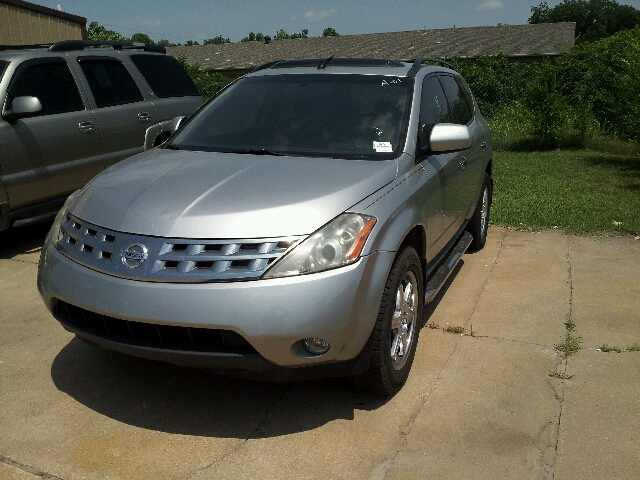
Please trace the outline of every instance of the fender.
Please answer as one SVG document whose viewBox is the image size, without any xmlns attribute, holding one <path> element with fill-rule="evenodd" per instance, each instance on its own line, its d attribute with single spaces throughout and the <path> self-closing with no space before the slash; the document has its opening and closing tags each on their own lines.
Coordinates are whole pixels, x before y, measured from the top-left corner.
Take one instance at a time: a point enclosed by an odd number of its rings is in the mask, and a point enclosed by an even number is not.
<svg viewBox="0 0 640 480">
<path fill-rule="evenodd" d="M 376 192 L 348 210 L 374 216 L 378 219 L 371 236 L 371 242 L 366 245 L 363 254 L 369 254 L 375 252 L 397 252 L 408 233 L 416 227 L 420 228 L 426 239 L 427 215 L 421 206 L 424 201 L 424 188 L 429 179 L 420 165 L 416 165 L 414 159 L 407 154 L 399 162 L 399 170 L 407 173 L 398 176 L 396 180 L 380 191 Z M 425 259 L 426 250 L 417 253 Z"/>
</svg>

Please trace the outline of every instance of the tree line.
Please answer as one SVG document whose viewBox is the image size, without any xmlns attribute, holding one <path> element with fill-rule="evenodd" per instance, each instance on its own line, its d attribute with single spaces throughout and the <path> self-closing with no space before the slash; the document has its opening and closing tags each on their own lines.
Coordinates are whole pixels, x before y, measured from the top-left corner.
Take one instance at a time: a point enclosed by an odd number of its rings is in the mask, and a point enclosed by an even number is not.
<svg viewBox="0 0 640 480">
<path fill-rule="evenodd" d="M 129 41 L 145 43 L 155 43 L 166 47 L 183 46 L 182 43 L 173 43 L 165 39 L 161 39 L 156 42 L 147 33 L 134 33 L 129 39 L 118 32 L 108 29 L 94 20 L 89 25 L 87 31 L 87 39 L 101 41 Z M 271 39 L 277 40 L 303 38 L 308 38 L 308 30 L 304 29 L 297 33 L 288 33 L 283 29 L 279 29 Z M 202 41 L 202 45 L 232 43 L 230 39 L 219 35 Z M 241 39 L 241 42 L 256 41 L 264 41 L 266 35 L 259 33 L 249 32 L 248 36 Z M 339 36 L 339 32 L 330 27 L 324 29 L 322 36 Z M 186 46 L 200 45 L 199 40 L 188 40 L 183 45 Z"/>
</svg>

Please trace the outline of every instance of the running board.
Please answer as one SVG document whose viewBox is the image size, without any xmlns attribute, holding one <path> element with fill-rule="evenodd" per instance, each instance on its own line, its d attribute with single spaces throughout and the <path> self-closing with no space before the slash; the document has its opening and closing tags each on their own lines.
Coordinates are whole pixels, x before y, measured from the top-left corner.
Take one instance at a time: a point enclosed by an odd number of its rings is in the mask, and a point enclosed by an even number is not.
<svg viewBox="0 0 640 480">
<path fill-rule="evenodd" d="M 438 293 L 457 264 L 473 240 L 472 235 L 468 232 L 464 232 L 447 257 L 442 264 L 436 271 L 427 283 L 425 287 L 425 292 L 424 305 L 432 301 Z"/>
</svg>

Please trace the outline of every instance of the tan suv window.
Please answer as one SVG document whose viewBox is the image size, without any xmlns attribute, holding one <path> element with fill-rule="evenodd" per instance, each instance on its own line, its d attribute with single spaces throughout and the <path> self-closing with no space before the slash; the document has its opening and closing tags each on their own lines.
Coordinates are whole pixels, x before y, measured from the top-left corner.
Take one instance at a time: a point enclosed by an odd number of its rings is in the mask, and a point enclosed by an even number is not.
<svg viewBox="0 0 640 480">
<path fill-rule="evenodd" d="M 137 102 L 144 98 L 130 74 L 121 62 L 115 58 L 101 57 L 80 57 L 78 60 L 96 101 L 96 106 L 100 108 Z"/>
<path fill-rule="evenodd" d="M 12 81 L 8 95 L 11 103 L 15 97 L 26 96 L 35 96 L 41 101 L 42 109 L 38 114 L 38 116 L 64 113 L 83 110 L 84 108 L 79 92 L 66 62 L 57 62 L 55 63 L 40 63 L 32 65 L 18 72 Z"/>
</svg>

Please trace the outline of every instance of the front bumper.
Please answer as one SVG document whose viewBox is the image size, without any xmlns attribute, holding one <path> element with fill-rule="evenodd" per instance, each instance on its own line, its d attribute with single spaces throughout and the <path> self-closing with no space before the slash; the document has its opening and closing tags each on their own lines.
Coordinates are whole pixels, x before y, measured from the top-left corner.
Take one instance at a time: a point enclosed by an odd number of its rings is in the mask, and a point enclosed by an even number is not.
<svg viewBox="0 0 640 480">
<path fill-rule="evenodd" d="M 322 273 L 268 280 L 220 283 L 194 283 L 190 284 L 145 282 L 120 278 L 94 271 L 69 259 L 57 251 L 47 240 L 43 249 L 38 276 L 38 288 L 47 307 L 65 327 L 86 340 L 106 348 L 142 357 L 201 367 L 260 371 L 280 367 L 300 367 L 345 362 L 356 358 L 363 348 L 374 326 L 388 272 L 394 257 L 394 252 L 379 252 L 362 258 L 355 264 Z M 69 323 L 59 306 L 65 304 L 116 320 L 147 325 L 187 327 L 191 329 L 218 329 L 237 333 L 251 345 L 252 352 L 222 353 L 128 344 L 84 330 L 80 325 Z M 322 338 L 330 343 L 331 349 L 324 355 L 314 356 L 302 348 L 300 341 L 309 337 Z"/>
</svg>

